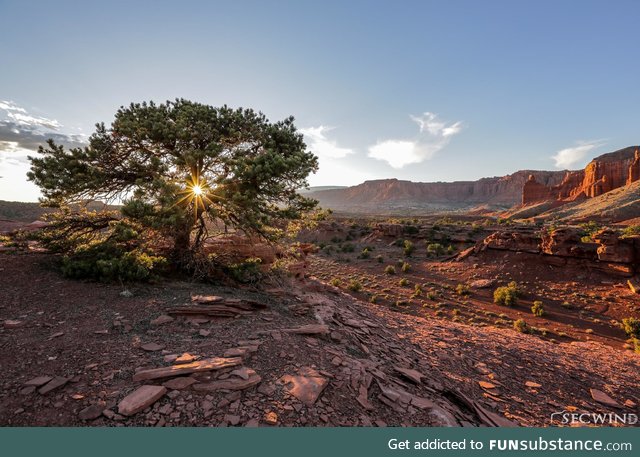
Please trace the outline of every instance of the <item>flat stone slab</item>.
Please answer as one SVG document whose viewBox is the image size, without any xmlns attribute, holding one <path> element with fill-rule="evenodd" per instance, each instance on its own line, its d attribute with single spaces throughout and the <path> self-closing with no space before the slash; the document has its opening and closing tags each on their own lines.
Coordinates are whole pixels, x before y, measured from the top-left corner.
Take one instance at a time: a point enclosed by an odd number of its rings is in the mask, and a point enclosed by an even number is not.
<svg viewBox="0 0 640 457">
<path fill-rule="evenodd" d="M 197 384 L 193 386 L 193 389 L 199 391 L 206 391 L 229 390 L 231 391 L 244 390 L 254 386 L 260 383 L 262 378 L 252 369 L 248 369 L 250 372 L 248 378 L 246 379 L 235 377 L 223 380 L 219 380 L 208 383 Z"/>
<path fill-rule="evenodd" d="M 167 381 L 163 383 L 163 386 L 173 390 L 182 390 L 187 388 L 198 381 L 194 379 L 189 377 L 179 377 Z"/>
<path fill-rule="evenodd" d="M 590 393 L 593 399 L 599 403 L 609 406 L 619 408 L 620 404 L 618 403 L 608 395 L 600 390 L 594 389 L 590 389 Z"/>
<path fill-rule="evenodd" d="M 404 377 L 416 384 L 421 384 L 421 379 L 424 375 L 417 371 L 413 369 L 405 368 L 397 366 L 394 366 L 394 369 Z"/>
<path fill-rule="evenodd" d="M 284 375 L 279 380 L 284 383 L 286 389 L 289 393 L 308 406 L 313 405 L 317 400 L 323 391 L 329 383 L 328 379 L 322 376 L 316 371 L 310 368 L 302 368 L 299 375 Z"/>
<path fill-rule="evenodd" d="M 141 345 L 140 348 L 148 352 L 153 352 L 161 350 L 165 348 L 165 346 L 161 344 L 155 343 L 148 343 Z"/>
<path fill-rule="evenodd" d="M 29 386 L 34 386 L 39 387 L 44 385 L 51 381 L 53 378 L 50 376 L 39 376 L 37 377 L 32 379 L 24 383 L 24 385 Z"/>
<path fill-rule="evenodd" d="M 50 381 L 46 384 L 41 387 L 38 391 L 40 394 L 44 395 L 52 391 L 65 385 L 70 379 L 64 377 L 56 376 Z"/>
<path fill-rule="evenodd" d="M 125 416 L 130 416 L 138 412 L 143 410 L 154 403 L 167 393 L 167 388 L 163 386 L 144 385 L 139 388 L 121 400 L 118 406 L 118 413 Z"/>
<path fill-rule="evenodd" d="M 150 324 L 152 326 L 158 326 L 174 321 L 174 318 L 170 316 L 166 315 L 161 315 L 151 321 Z"/>
<path fill-rule="evenodd" d="M 242 364 L 242 359 L 238 357 L 230 358 L 215 358 L 205 359 L 186 364 L 182 364 L 146 370 L 141 370 L 134 375 L 133 380 L 138 381 L 155 379 L 178 376 L 188 374 L 205 371 L 211 371 L 218 370 L 223 368 L 236 366 Z"/>
<path fill-rule="evenodd" d="M 319 324 L 311 324 L 300 327 L 289 329 L 282 330 L 287 333 L 300 334 L 306 335 L 327 334 L 329 333 L 329 328 L 327 325 Z"/>
<path fill-rule="evenodd" d="M 21 321 L 17 320 L 5 320 L 3 326 L 8 329 L 13 329 L 18 328 L 23 326 L 25 324 Z"/>
<path fill-rule="evenodd" d="M 101 416 L 106 406 L 98 404 L 94 404 L 85 408 L 79 412 L 79 418 L 84 421 L 94 420 Z"/>
</svg>

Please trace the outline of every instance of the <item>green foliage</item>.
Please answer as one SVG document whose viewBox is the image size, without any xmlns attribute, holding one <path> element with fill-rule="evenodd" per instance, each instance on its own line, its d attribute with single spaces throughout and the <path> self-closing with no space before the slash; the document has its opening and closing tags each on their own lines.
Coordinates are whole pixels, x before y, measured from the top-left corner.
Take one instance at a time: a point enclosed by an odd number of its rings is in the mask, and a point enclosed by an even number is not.
<svg viewBox="0 0 640 457">
<path fill-rule="evenodd" d="M 385 268 L 384 272 L 387 274 L 392 275 L 396 274 L 395 266 L 389 265 Z"/>
<path fill-rule="evenodd" d="M 440 256 L 444 254 L 445 250 L 443 246 L 439 243 L 428 243 L 426 248 L 428 256 Z"/>
<path fill-rule="evenodd" d="M 415 248 L 413 243 L 409 240 L 404 240 L 403 245 L 403 251 L 405 256 L 409 257 L 414 252 Z"/>
<path fill-rule="evenodd" d="M 640 338 L 640 319 L 638 319 L 633 317 L 629 317 L 622 320 L 622 327 L 626 334 L 633 338 Z"/>
<path fill-rule="evenodd" d="M 600 224 L 594 221 L 587 221 L 589 222 L 579 224 L 581 231 L 581 242 L 593 242 L 593 237 L 601 228 Z"/>
<path fill-rule="evenodd" d="M 402 278 L 401 280 L 400 278 L 399 285 L 403 287 L 408 285 L 409 283 L 409 282 L 406 278 Z"/>
<path fill-rule="evenodd" d="M 343 243 L 340 248 L 341 252 L 346 253 L 351 253 L 355 251 L 355 247 L 353 244 L 349 243 Z"/>
<path fill-rule="evenodd" d="M 464 284 L 457 284 L 456 288 L 455 290 L 457 295 L 464 296 L 466 296 L 470 294 L 470 290 L 468 286 Z"/>
<path fill-rule="evenodd" d="M 419 228 L 413 225 L 408 224 L 403 226 L 403 233 L 411 235 L 414 234 L 418 234 L 419 232 Z"/>
<path fill-rule="evenodd" d="M 403 262 L 401 266 L 401 271 L 406 273 L 407 272 L 411 270 L 411 265 L 407 262 Z"/>
<path fill-rule="evenodd" d="M 512 281 L 507 286 L 499 287 L 494 291 L 494 303 L 503 305 L 508 306 L 512 306 L 517 304 L 517 300 L 520 293 L 517 286 L 516 282 Z"/>
<path fill-rule="evenodd" d="M 622 230 L 621 235 L 622 233 L 622 237 L 628 237 L 633 236 L 640 235 L 640 225 L 632 225 L 634 226 L 629 226 Z"/>
<path fill-rule="evenodd" d="M 364 248 L 359 256 L 359 258 L 363 259 L 367 259 L 370 258 L 370 251 L 368 248 Z"/>
<path fill-rule="evenodd" d="M 339 287 L 341 284 L 342 283 L 340 279 L 338 278 L 333 278 L 330 280 L 330 284 L 335 287 Z"/>
<path fill-rule="evenodd" d="M 382 255 L 378 255 L 377 257 L 376 255 L 376 259 L 378 263 L 383 263 L 384 261 L 384 259 Z"/>
<path fill-rule="evenodd" d="M 260 268 L 262 261 L 260 258 L 250 258 L 243 261 L 226 267 L 226 271 L 229 276 L 236 281 L 242 283 L 256 283 L 261 279 L 263 275 Z"/>
<path fill-rule="evenodd" d="M 519 319 L 513 322 L 513 328 L 517 331 L 521 333 L 528 333 L 530 330 L 530 328 L 524 319 Z"/>
<path fill-rule="evenodd" d="M 362 290 L 362 286 L 360 282 L 354 279 L 350 281 L 347 287 L 350 290 L 356 292 L 358 292 Z"/>
<path fill-rule="evenodd" d="M 452 255 L 456 250 L 454 246 L 453 245 L 449 245 L 447 248 L 447 253 L 448 255 Z"/>
<path fill-rule="evenodd" d="M 542 301 L 536 300 L 538 301 L 534 301 L 532 306 L 531 309 L 532 314 L 538 317 L 542 317 L 545 313 L 544 306 Z"/>
<path fill-rule="evenodd" d="M 249 109 L 232 109 L 225 106 L 218 108 L 181 99 L 157 105 L 152 102 L 120 107 L 109 129 L 103 123 L 97 125 L 87 147 L 67 149 L 51 140 L 39 148 L 38 157 L 30 157 L 31 167 L 28 177 L 40 188 L 46 205 L 56 207 L 94 200 L 110 201 L 118 199 L 125 201 L 121 216 L 140 225 L 144 231 L 152 230 L 173 244 L 172 259 L 180 260 L 198 250 L 205 235 L 207 221 L 221 221 L 232 228 L 267 239 L 275 240 L 285 235 L 292 226 L 291 221 L 299 221 L 318 203 L 300 195 L 296 190 L 307 186 L 306 177 L 318 168 L 317 158 L 306 149 L 302 134 L 297 131 L 292 117 L 273 123 L 262 114 Z M 190 190 L 196 182 L 201 184 L 205 192 L 200 200 L 194 200 Z"/>
</svg>

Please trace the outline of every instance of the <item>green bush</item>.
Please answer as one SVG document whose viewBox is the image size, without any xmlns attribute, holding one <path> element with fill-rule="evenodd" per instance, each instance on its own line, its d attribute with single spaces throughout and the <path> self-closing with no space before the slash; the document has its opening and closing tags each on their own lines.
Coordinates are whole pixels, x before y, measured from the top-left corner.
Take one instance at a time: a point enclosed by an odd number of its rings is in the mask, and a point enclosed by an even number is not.
<svg viewBox="0 0 640 457">
<path fill-rule="evenodd" d="M 360 282 L 354 279 L 349 282 L 348 286 L 347 286 L 349 290 L 356 292 L 358 292 L 362 290 L 362 286 Z"/>
<path fill-rule="evenodd" d="M 428 244 L 427 245 L 427 254 L 430 256 L 440 256 L 444 254 L 445 250 L 445 248 L 439 243 L 430 243 Z"/>
<path fill-rule="evenodd" d="M 406 278 L 402 278 L 399 282 L 399 285 L 403 287 L 408 285 L 409 283 L 409 282 Z"/>
<path fill-rule="evenodd" d="M 622 320 L 622 325 L 623 329 L 630 337 L 635 338 L 640 338 L 640 319 L 638 319 L 633 317 L 629 317 Z"/>
<path fill-rule="evenodd" d="M 517 331 L 521 333 L 528 333 L 529 331 L 529 327 L 527 323 L 523 319 L 519 319 L 513 322 L 513 328 Z"/>
<path fill-rule="evenodd" d="M 414 288 L 414 292 L 413 297 L 414 298 L 422 296 L 423 292 L 421 284 L 415 284 Z"/>
<path fill-rule="evenodd" d="M 363 259 L 367 259 L 370 258 L 370 252 L 369 248 L 364 248 L 359 256 L 359 258 Z"/>
<path fill-rule="evenodd" d="M 384 259 L 382 255 L 378 255 L 376 258 L 377 262 L 379 263 L 383 263 Z"/>
<path fill-rule="evenodd" d="M 401 267 L 401 271 L 403 272 L 407 272 L 410 271 L 411 267 L 412 266 L 408 263 L 407 262 L 403 262 Z"/>
<path fill-rule="evenodd" d="M 629 226 L 622 230 L 622 233 L 621 231 L 623 237 L 627 237 L 636 235 L 640 235 L 640 225 L 636 225 L 632 226 Z"/>
<path fill-rule="evenodd" d="M 464 296 L 466 296 L 470 294 L 470 290 L 468 286 L 464 284 L 458 284 L 455 290 L 457 295 Z"/>
<path fill-rule="evenodd" d="M 392 275 L 396 274 L 395 266 L 389 265 L 385 268 L 384 272 L 387 274 Z"/>
<path fill-rule="evenodd" d="M 242 283 L 254 283 L 259 281 L 263 277 L 260 267 L 263 259 L 257 258 L 249 258 L 240 263 L 229 265 L 226 269 L 229 276 L 236 281 Z"/>
<path fill-rule="evenodd" d="M 339 287 L 341 284 L 341 280 L 338 278 L 333 278 L 330 280 L 330 284 L 335 287 Z"/>
<path fill-rule="evenodd" d="M 543 302 L 541 301 L 534 301 L 531 310 L 534 315 L 538 317 L 542 317 L 545 314 Z"/>
<path fill-rule="evenodd" d="M 409 257 L 413 253 L 415 249 L 414 245 L 411 241 L 407 240 L 404 240 L 403 247 L 403 251 L 405 256 Z"/>
<path fill-rule="evenodd" d="M 511 281 L 507 286 L 499 287 L 494 291 L 494 303 L 503 305 L 508 306 L 512 306 L 517 304 L 517 299 L 520 294 L 516 282 Z"/>
<path fill-rule="evenodd" d="M 159 256 L 153 256 L 138 250 L 125 251 L 123 248 L 112 242 L 104 242 L 79 248 L 73 253 L 62 257 L 61 269 L 64 276 L 76 279 L 91 279 L 104 282 L 121 281 L 146 281 L 150 279 L 158 272 L 167 265 L 166 258 Z"/>
</svg>

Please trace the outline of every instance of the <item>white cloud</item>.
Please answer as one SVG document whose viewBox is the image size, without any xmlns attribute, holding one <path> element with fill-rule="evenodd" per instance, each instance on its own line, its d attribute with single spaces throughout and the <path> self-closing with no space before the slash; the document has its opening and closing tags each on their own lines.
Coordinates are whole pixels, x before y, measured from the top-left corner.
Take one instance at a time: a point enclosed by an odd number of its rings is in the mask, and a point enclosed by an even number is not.
<svg viewBox="0 0 640 457">
<path fill-rule="evenodd" d="M 315 127 L 303 128 L 299 130 L 305 137 L 305 138 L 308 143 L 310 151 L 317 155 L 320 159 L 325 158 L 342 158 L 354 152 L 353 150 L 346 148 L 339 147 L 335 141 L 327 138 L 326 133 L 334 129 L 332 127 L 321 126 Z"/>
<path fill-rule="evenodd" d="M 438 119 L 437 115 L 426 111 L 421 117 L 411 116 L 412 120 L 419 125 L 419 134 L 413 139 L 393 139 L 380 141 L 374 145 L 369 147 L 369 157 L 385 161 L 393 168 L 398 169 L 410 164 L 423 162 L 430 159 L 450 142 L 451 138 L 462 130 L 462 122 L 457 122 L 448 125 Z"/>
<path fill-rule="evenodd" d="M 0 100 L 0 109 L 6 111 L 6 116 L 12 121 L 19 125 L 33 127 L 42 127 L 54 130 L 58 129 L 63 126 L 56 120 L 49 119 L 42 117 L 30 116 L 25 109 L 20 107 L 12 101 Z"/>
<path fill-rule="evenodd" d="M 14 111 L 24 113 L 26 114 L 26 110 L 18 106 L 13 102 L 12 101 L 0 100 L 0 109 L 2 109 L 8 111 Z"/>
<path fill-rule="evenodd" d="M 578 141 L 576 146 L 559 150 L 552 158 L 554 159 L 556 168 L 567 169 L 581 162 L 589 152 L 596 148 L 601 146 L 605 143 L 601 140 L 595 141 Z"/>
</svg>

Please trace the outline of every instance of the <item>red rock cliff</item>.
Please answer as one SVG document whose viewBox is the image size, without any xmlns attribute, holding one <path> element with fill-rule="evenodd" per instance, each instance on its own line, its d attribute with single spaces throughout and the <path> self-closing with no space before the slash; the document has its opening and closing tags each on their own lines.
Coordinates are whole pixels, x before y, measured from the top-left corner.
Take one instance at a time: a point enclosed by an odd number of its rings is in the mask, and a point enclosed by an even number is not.
<svg viewBox="0 0 640 457">
<path fill-rule="evenodd" d="M 523 205 L 552 200 L 563 202 L 596 197 L 612 190 L 632 183 L 640 179 L 640 152 L 638 146 L 633 146 L 600 156 L 592 160 L 583 170 L 573 171 L 567 171 L 561 183 L 553 186 L 542 186 L 534 180 L 528 180 L 523 187 L 522 200 Z"/>
</svg>

